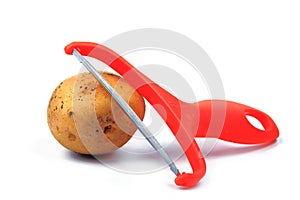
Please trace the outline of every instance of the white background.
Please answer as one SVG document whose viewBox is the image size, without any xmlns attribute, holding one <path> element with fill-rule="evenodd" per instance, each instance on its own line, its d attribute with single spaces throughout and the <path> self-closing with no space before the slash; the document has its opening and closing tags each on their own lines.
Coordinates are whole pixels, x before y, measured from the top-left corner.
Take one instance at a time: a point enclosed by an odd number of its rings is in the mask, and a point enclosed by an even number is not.
<svg viewBox="0 0 300 200">
<path fill-rule="evenodd" d="M 1 95 L 0 101 L 1 131 L 0 199 L 96 199 L 111 198 L 128 199 L 155 199 L 159 198 L 178 199 L 189 198 L 210 199 L 250 199 L 277 198 L 299 199 L 299 145 L 300 141 L 299 124 L 299 97 L 300 37 L 300 6 L 298 1 L 232 1 L 186 1 L 182 4 L 177 1 L 47 1 L 1 1 L 0 6 L 0 45 L 1 67 L 0 87 Z M 89 158 L 78 156 L 67 151 L 54 140 L 47 126 L 46 111 L 49 98 L 56 85 L 66 78 L 77 73 L 79 65 L 74 58 L 64 55 L 63 47 L 71 41 L 91 41 L 100 43 L 117 34 L 134 29 L 151 27 L 173 30 L 188 36 L 204 48 L 216 65 L 222 79 L 227 99 L 243 103 L 265 111 L 276 121 L 281 133 L 277 143 L 264 148 L 232 145 L 228 143 L 219 143 L 207 158 L 207 174 L 199 185 L 191 189 L 179 189 L 173 182 L 174 177 L 168 169 L 148 174 L 139 175 L 125 174 L 112 170 Z"/>
</svg>

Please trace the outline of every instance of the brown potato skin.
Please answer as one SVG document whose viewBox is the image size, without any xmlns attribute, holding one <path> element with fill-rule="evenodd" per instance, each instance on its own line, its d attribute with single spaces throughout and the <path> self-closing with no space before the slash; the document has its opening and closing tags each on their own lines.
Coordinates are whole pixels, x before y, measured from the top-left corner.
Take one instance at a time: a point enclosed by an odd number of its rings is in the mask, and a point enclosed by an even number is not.
<svg viewBox="0 0 300 200">
<path fill-rule="evenodd" d="M 95 155 L 109 153 L 123 146 L 132 136 L 136 130 L 135 126 L 116 103 L 112 100 L 111 96 L 93 77 L 90 73 L 83 73 L 70 77 L 59 84 L 53 92 L 48 105 L 47 114 L 47 119 L 50 130 L 55 139 L 63 146 L 72 151 L 82 154 L 91 154 Z M 122 78 L 116 75 L 108 73 L 101 74 L 107 81 L 123 98 L 126 101 L 139 117 L 142 121 L 145 113 L 145 103 L 143 97 L 137 92 Z"/>
</svg>

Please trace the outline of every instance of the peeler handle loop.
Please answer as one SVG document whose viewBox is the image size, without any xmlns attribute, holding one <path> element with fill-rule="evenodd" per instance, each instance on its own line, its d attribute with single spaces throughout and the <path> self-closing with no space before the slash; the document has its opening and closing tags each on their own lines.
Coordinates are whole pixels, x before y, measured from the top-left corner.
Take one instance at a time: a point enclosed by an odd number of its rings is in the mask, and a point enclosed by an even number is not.
<svg viewBox="0 0 300 200">
<path fill-rule="evenodd" d="M 270 116 L 263 112 L 257 109 L 238 103 L 230 101 L 220 100 L 208 100 L 199 102 L 199 105 L 201 114 L 201 118 L 199 122 L 197 137 L 212 137 L 231 142 L 242 144 L 260 144 L 274 141 L 279 135 L 279 131 L 275 123 Z M 263 126 L 263 130 L 257 128 L 251 124 L 247 118 L 249 116 L 256 118 Z M 222 125 L 217 127 L 218 129 L 209 127 L 211 126 L 209 125 L 219 123 Z"/>
</svg>

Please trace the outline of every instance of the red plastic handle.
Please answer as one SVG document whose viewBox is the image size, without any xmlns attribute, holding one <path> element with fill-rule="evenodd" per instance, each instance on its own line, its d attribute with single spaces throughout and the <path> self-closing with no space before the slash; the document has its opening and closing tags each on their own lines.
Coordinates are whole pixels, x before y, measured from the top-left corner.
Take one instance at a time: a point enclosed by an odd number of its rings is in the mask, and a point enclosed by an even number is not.
<svg viewBox="0 0 300 200">
<path fill-rule="evenodd" d="M 280 135 L 277 127 L 273 120 L 266 114 L 260 111 L 242 104 L 221 100 L 208 100 L 190 104 L 182 102 L 156 84 L 135 68 L 122 57 L 107 47 L 95 43 L 83 42 L 73 42 L 65 47 L 66 54 L 72 54 L 74 47 L 83 55 L 95 58 L 103 62 L 108 65 L 120 74 L 143 96 L 146 98 L 151 105 L 160 104 L 165 110 L 158 109 L 159 107 L 154 107 L 160 115 L 164 118 L 166 112 L 167 116 L 164 120 L 175 136 L 185 153 L 192 167 L 193 173 L 185 173 L 179 174 L 175 180 L 177 185 L 190 187 L 198 183 L 204 175 L 206 171 L 206 165 L 202 154 L 197 144 L 194 139 L 196 137 L 213 137 L 232 142 L 247 144 L 258 144 L 273 141 Z M 247 120 L 246 115 L 252 116 L 258 119 L 263 125 L 265 130 L 260 130 L 252 126 Z M 194 116 L 201 114 L 199 120 L 195 120 Z"/>
<path fill-rule="evenodd" d="M 197 133 L 197 137 L 213 137 L 232 142 L 243 144 L 260 144 L 274 141 L 279 135 L 279 131 L 275 123 L 270 116 L 263 112 L 251 107 L 241 104 L 235 102 L 219 100 L 208 100 L 199 102 L 201 117 L 199 123 L 199 128 Z M 263 126 L 264 130 L 261 130 L 255 127 L 250 123 L 246 117 L 247 115 L 256 118 Z M 210 124 L 218 123 L 223 117 L 223 123 L 220 130 L 220 126 L 211 126 Z M 212 118 L 212 107 L 216 107 L 215 114 Z"/>
</svg>

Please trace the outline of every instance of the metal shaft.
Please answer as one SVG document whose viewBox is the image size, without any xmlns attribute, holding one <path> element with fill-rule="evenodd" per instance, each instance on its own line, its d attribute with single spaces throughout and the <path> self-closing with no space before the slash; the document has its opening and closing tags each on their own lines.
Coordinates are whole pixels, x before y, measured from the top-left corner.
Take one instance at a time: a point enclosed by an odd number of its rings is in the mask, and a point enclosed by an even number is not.
<svg viewBox="0 0 300 200">
<path fill-rule="evenodd" d="M 96 79 L 111 95 L 121 108 L 131 120 L 147 140 L 151 145 L 160 155 L 169 166 L 172 172 L 177 176 L 179 171 L 178 170 L 174 163 L 167 153 L 156 139 L 151 133 L 141 120 L 126 102 L 114 89 L 101 75 L 79 52 L 75 49 L 74 48 L 73 53 L 73 54 L 85 67 Z"/>
</svg>

